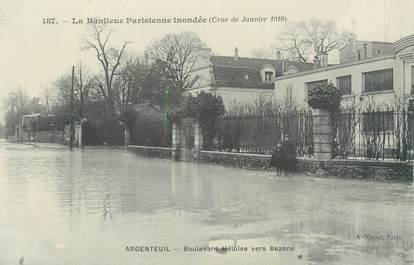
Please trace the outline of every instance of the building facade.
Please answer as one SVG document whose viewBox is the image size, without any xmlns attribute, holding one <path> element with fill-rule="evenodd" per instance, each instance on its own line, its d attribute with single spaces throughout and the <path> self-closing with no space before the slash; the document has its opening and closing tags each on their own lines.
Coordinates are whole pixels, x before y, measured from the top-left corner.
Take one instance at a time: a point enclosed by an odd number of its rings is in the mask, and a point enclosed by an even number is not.
<svg viewBox="0 0 414 265">
<path fill-rule="evenodd" d="M 339 50 L 339 59 L 341 64 L 359 60 L 371 58 L 391 55 L 394 53 L 393 48 L 393 43 L 389 42 L 373 41 L 365 41 L 357 40 L 355 34 L 350 34 L 347 45 Z"/>
<path fill-rule="evenodd" d="M 237 47 L 233 56 L 220 56 L 212 55 L 210 49 L 203 49 L 194 64 L 192 69 L 191 78 L 191 82 L 188 90 L 190 94 L 195 95 L 202 91 L 206 91 L 222 97 L 226 109 L 230 108 L 235 104 L 246 104 L 253 103 L 261 98 L 271 98 L 275 96 L 273 83 L 276 77 L 286 74 L 290 74 L 295 73 L 313 68 L 313 64 L 292 62 L 291 61 L 266 59 L 255 58 L 239 57 Z"/>
<path fill-rule="evenodd" d="M 410 35 L 393 43 L 393 54 L 382 56 L 374 56 L 370 58 L 355 60 L 345 63 L 279 77 L 274 81 L 275 95 L 284 95 L 285 101 L 291 101 L 291 104 L 307 105 L 308 91 L 313 87 L 331 82 L 342 91 L 342 106 L 345 110 L 335 115 L 335 128 L 332 141 L 336 147 L 335 155 L 344 158 L 356 157 L 376 160 L 381 159 L 391 159 L 405 161 L 414 159 L 414 35 Z"/>
<path fill-rule="evenodd" d="M 276 78 L 274 84 L 275 95 L 284 95 L 285 100 L 290 100 L 300 104 L 306 104 L 307 94 L 309 89 L 314 86 L 324 83 L 332 82 L 342 91 L 343 97 L 342 104 L 347 105 L 352 104 L 356 106 L 369 102 L 382 103 L 388 103 L 396 98 L 403 98 L 407 100 L 413 99 L 414 93 L 414 61 L 413 57 L 414 49 L 414 35 L 410 35 L 393 43 L 393 54 L 382 56 L 374 56 L 370 58 L 355 60 L 345 63 L 301 72 Z"/>
</svg>

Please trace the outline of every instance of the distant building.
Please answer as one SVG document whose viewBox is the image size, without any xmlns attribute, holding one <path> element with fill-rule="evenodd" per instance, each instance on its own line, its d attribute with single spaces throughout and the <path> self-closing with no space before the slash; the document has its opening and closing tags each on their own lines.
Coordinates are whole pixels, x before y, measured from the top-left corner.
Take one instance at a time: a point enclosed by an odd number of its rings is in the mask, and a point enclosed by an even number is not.
<svg viewBox="0 0 414 265">
<path fill-rule="evenodd" d="M 345 63 L 315 69 L 308 71 L 299 72 L 294 74 L 277 77 L 274 83 L 275 95 L 284 95 L 286 101 L 294 101 L 301 104 L 306 104 L 306 100 L 309 88 L 323 83 L 332 82 L 343 92 L 343 104 L 354 104 L 358 105 L 365 102 L 371 101 L 380 103 L 390 101 L 396 96 L 403 97 L 409 100 L 414 98 L 414 35 L 410 35 L 397 41 L 392 44 L 392 54 L 386 54 L 379 56 L 372 56 L 358 60 L 351 60 Z M 388 53 L 388 48 L 383 52 Z"/>
<path fill-rule="evenodd" d="M 296 73 L 313 68 L 313 64 L 288 61 L 279 59 L 280 60 L 253 58 L 239 57 L 237 48 L 235 48 L 233 56 L 218 56 L 212 55 L 210 49 L 203 49 L 195 63 L 191 75 L 191 82 L 188 90 L 190 94 L 195 95 L 201 91 L 207 91 L 215 94 L 221 96 L 227 109 L 234 103 L 252 103 L 261 97 L 273 97 L 274 82 L 275 78 L 283 75 Z"/>
<path fill-rule="evenodd" d="M 340 64 L 348 63 L 350 62 L 377 57 L 392 55 L 394 54 L 393 49 L 393 43 L 389 42 L 371 41 L 366 41 L 356 40 L 356 36 L 354 34 L 350 34 L 349 41 L 348 39 L 348 44 L 339 51 L 339 56 Z"/>
</svg>

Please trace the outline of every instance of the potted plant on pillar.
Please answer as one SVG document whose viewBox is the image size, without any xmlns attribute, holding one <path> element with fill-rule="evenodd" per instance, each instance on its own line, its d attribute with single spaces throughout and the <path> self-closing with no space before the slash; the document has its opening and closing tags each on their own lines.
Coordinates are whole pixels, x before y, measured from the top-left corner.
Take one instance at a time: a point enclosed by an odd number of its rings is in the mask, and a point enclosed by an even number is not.
<svg viewBox="0 0 414 265">
<path fill-rule="evenodd" d="M 312 109 L 313 119 L 313 131 L 314 153 L 314 157 L 319 160 L 329 160 L 332 158 L 334 141 L 333 141 L 335 133 L 333 131 L 332 113 L 339 112 L 342 95 L 341 91 L 331 82 L 327 84 L 322 84 L 309 89 L 307 102 Z"/>
<path fill-rule="evenodd" d="M 327 112 L 332 113 L 339 111 L 342 94 L 340 90 L 331 82 L 327 84 L 323 84 L 309 89 L 307 101 L 312 110 L 319 110 Z"/>
</svg>

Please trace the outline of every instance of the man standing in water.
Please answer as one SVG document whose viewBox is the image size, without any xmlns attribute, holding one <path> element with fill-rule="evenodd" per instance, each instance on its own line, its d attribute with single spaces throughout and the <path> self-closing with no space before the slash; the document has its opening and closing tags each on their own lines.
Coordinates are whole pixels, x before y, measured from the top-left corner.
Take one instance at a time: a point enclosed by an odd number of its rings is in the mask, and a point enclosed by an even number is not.
<svg viewBox="0 0 414 265">
<path fill-rule="evenodd" d="M 296 167 L 296 148 L 292 141 L 290 141 L 289 136 L 290 135 L 285 135 L 281 145 L 280 151 L 282 156 L 281 161 L 282 159 L 282 169 L 283 169 L 288 172 L 290 171 L 294 171 Z"/>
<path fill-rule="evenodd" d="M 277 176 L 283 175 L 282 174 L 282 165 L 283 161 L 282 160 L 281 145 L 279 142 L 276 147 L 273 151 L 272 156 L 270 162 L 270 167 L 276 167 L 277 172 Z"/>
</svg>

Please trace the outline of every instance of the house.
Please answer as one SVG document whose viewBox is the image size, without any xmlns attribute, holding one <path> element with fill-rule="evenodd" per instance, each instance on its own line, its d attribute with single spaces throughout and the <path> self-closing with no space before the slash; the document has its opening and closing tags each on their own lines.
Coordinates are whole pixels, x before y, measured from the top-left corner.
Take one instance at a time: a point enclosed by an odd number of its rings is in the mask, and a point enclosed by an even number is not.
<svg viewBox="0 0 414 265">
<path fill-rule="evenodd" d="M 339 50 L 339 58 L 340 64 L 346 63 L 359 60 L 364 59 L 383 56 L 393 55 L 393 43 L 389 42 L 375 41 L 366 41 L 356 40 L 356 36 L 354 34 L 350 34 L 349 40 L 346 46 Z"/>
<path fill-rule="evenodd" d="M 49 142 L 59 142 L 63 136 L 61 133 L 55 130 L 56 118 L 53 114 L 35 113 L 23 115 L 19 124 L 15 126 L 15 135 L 8 138 L 17 141 L 26 141 Z"/>
<path fill-rule="evenodd" d="M 342 92 L 343 96 L 343 105 L 350 104 L 358 105 L 367 102 L 386 103 L 395 98 L 394 96 L 406 98 L 408 100 L 414 98 L 414 34 L 403 38 L 392 44 L 393 54 L 378 56 L 372 56 L 358 60 L 351 60 L 341 64 L 328 66 L 315 69 L 277 77 L 274 82 L 274 91 L 276 95 L 284 95 L 285 100 L 294 102 L 305 105 L 308 91 L 311 87 L 330 82 L 334 83 Z"/>
<path fill-rule="evenodd" d="M 278 59 L 279 60 L 255 58 L 239 57 L 237 48 L 235 48 L 233 56 L 217 56 L 211 54 L 211 49 L 204 48 L 200 53 L 192 68 L 191 77 L 191 82 L 188 90 L 190 94 L 195 95 L 201 91 L 207 91 L 222 97 L 226 109 L 231 108 L 232 104 L 241 104 L 252 103 L 262 97 L 274 97 L 274 87 L 273 83 L 276 77 L 286 74 L 290 74 L 312 69 L 314 64 L 306 63 L 301 63 Z"/>
<path fill-rule="evenodd" d="M 292 104 L 307 105 L 308 91 L 314 87 L 331 82 L 342 91 L 342 106 L 351 108 L 335 116 L 337 127 L 336 141 L 338 148 L 338 154 L 342 157 L 364 157 L 370 159 L 391 158 L 401 160 L 414 159 L 414 35 L 409 35 L 397 41 L 392 44 L 392 54 L 352 60 L 336 65 L 322 67 L 308 71 L 299 72 L 294 74 L 277 77 L 274 82 L 274 95 L 284 95 L 284 99 Z"/>
</svg>

